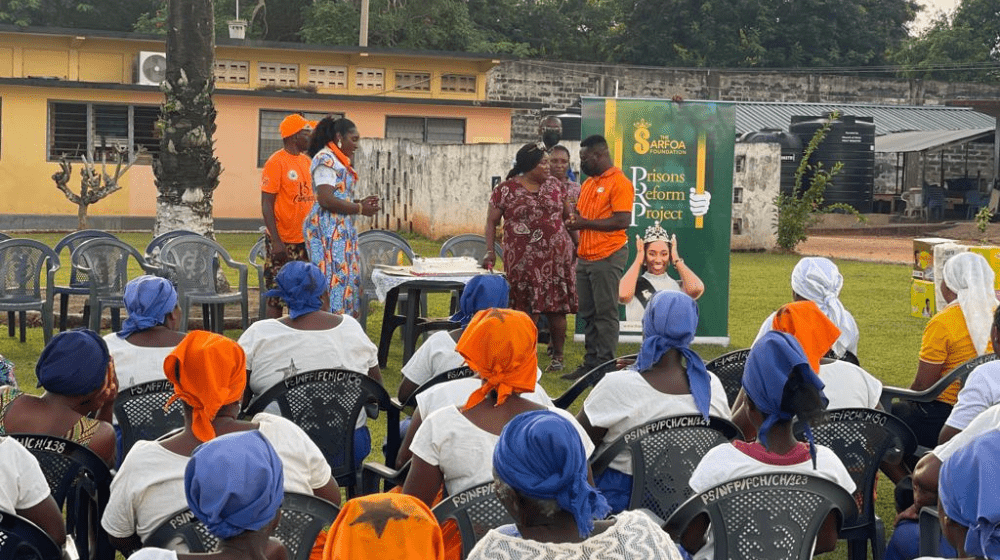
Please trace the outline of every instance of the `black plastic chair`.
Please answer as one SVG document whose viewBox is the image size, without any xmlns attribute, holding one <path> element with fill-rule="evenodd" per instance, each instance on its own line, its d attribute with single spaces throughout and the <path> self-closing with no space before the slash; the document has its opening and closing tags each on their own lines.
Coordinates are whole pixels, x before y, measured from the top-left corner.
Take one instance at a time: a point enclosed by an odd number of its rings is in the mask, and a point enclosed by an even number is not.
<svg viewBox="0 0 1000 560">
<path fill-rule="evenodd" d="M 278 539 L 288 551 L 289 560 L 307 560 L 317 537 L 321 531 L 335 520 L 340 510 L 336 505 L 315 496 L 289 492 L 285 492 L 281 508 L 281 519 L 272 536 Z M 217 550 L 219 539 L 210 533 L 205 525 L 194 516 L 190 509 L 185 509 L 178 512 L 165 521 L 150 534 L 143 543 L 144 547 L 154 547 L 194 553 L 205 553 Z"/>
<path fill-rule="evenodd" d="M 43 336 L 46 343 L 51 339 L 53 328 L 53 307 L 55 283 L 55 272 L 60 268 L 60 261 L 57 253 L 47 246 L 35 240 L 15 238 L 0 242 L 0 312 L 8 311 L 8 333 L 10 337 L 15 337 L 15 312 L 18 313 L 20 324 L 20 342 L 26 342 L 26 311 L 31 310 L 40 310 L 43 329 Z M 43 274 L 45 279 L 44 295 L 41 286 Z"/>
<path fill-rule="evenodd" d="M 840 538 L 848 540 L 848 554 L 851 559 L 867 559 L 867 546 L 870 541 L 873 560 L 880 560 L 884 557 L 886 544 L 884 522 L 875 513 L 875 486 L 880 464 L 884 461 L 897 463 L 915 451 L 917 444 L 916 438 L 911 429 L 899 419 L 883 411 L 861 408 L 827 410 L 822 417 L 811 423 L 811 428 L 816 444 L 827 446 L 840 458 L 856 485 L 854 496 L 858 509 L 858 515 L 851 524 L 842 528 Z M 796 432 L 800 439 L 804 439 L 800 427 Z"/>
<path fill-rule="evenodd" d="M 477 542 L 490 530 L 515 521 L 495 495 L 493 482 L 488 482 L 444 498 L 432 511 L 440 524 L 450 519 L 456 523 L 461 535 L 462 545 L 462 558 L 466 558 Z"/>
<path fill-rule="evenodd" d="M 982 364 L 997 360 L 996 353 L 989 353 L 971 359 L 957 366 L 927 389 L 920 391 L 897 387 L 884 386 L 880 398 L 880 403 L 884 410 L 888 411 L 892 409 L 893 402 L 897 400 L 908 400 L 916 402 L 930 402 L 936 400 L 939 395 L 956 380 L 964 383 L 970 373 L 977 367 Z"/>
<path fill-rule="evenodd" d="M 264 278 L 265 244 L 265 237 L 263 234 L 251 249 L 248 255 L 248 264 L 255 269 L 257 277 L 257 284 L 259 292 L 259 299 L 258 320 L 262 320 L 266 318 L 267 303 L 264 294 L 267 290 Z"/>
<path fill-rule="evenodd" d="M 647 509 L 662 519 L 667 519 L 677 508 L 695 492 L 687 485 L 692 473 L 706 453 L 715 446 L 727 443 L 742 435 L 739 428 L 728 420 L 710 416 L 707 420 L 698 414 L 665 417 L 654 420 L 625 432 L 590 462 L 595 477 L 604 472 L 620 453 L 630 453 L 633 475 L 632 491 L 627 509 Z"/>
<path fill-rule="evenodd" d="M 575 381 L 563 394 L 553 399 L 553 404 L 557 407 L 566 410 L 588 389 L 596 385 L 604 376 L 607 372 L 617 370 L 617 360 L 630 360 L 634 361 L 636 354 L 631 354 L 610 360 L 595 367 Z"/>
<path fill-rule="evenodd" d="M 394 406 L 384 388 L 365 374 L 346 370 L 328 369 L 304 372 L 285 379 L 271 387 L 248 405 L 246 415 L 251 416 L 263 411 L 272 403 L 276 403 L 282 416 L 297 424 L 320 449 L 327 460 L 339 485 L 348 488 L 350 495 L 355 495 L 360 487 L 360 477 L 354 465 L 354 433 L 358 417 L 368 402 L 375 401 L 380 409 L 386 411 L 387 431 L 386 465 L 394 465 L 400 445 L 399 422 L 399 410 Z"/>
<path fill-rule="evenodd" d="M 937 507 L 931 506 L 924 506 L 919 513 L 918 519 L 919 527 L 919 556 L 938 557 L 940 553 L 941 531 L 939 515 Z"/>
<path fill-rule="evenodd" d="M 221 333 L 224 329 L 224 305 L 228 303 L 239 303 L 241 307 L 241 327 L 245 330 L 249 325 L 248 308 L 248 265 L 234 261 L 223 247 L 213 240 L 200 236 L 183 235 L 169 240 L 160 249 L 159 260 L 168 277 L 177 284 L 178 303 L 182 310 L 182 330 L 187 331 L 190 305 L 209 305 L 210 311 L 204 318 L 206 329 Z M 219 293 L 217 286 L 217 274 L 222 263 L 238 271 L 238 286 L 235 292 Z"/>
<path fill-rule="evenodd" d="M 98 455 L 86 447 L 62 438 L 37 434 L 9 434 L 28 450 L 38 461 L 48 484 L 52 496 L 61 510 L 65 506 L 67 518 L 66 533 L 73 536 L 80 558 L 86 560 L 113 560 L 115 552 L 100 524 L 110 493 L 109 487 L 112 476 L 109 468 Z"/>
<path fill-rule="evenodd" d="M 707 362 L 706 369 L 716 374 L 723 386 L 730 406 L 733 405 L 742 387 L 742 378 L 745 365 L 750 352 L 749 348 L 729 352 Z"/>
<path fill-rule="evenodd" d="M 69 286 L 56 286 L 53 293 L 59 297 L 59 331 L 65 331 L 67 326 L 69 299 L 71 295 L 90 296 L 88 274 L 73 267 L 70 271 Z M 53 249 L 59 256 L 63 250 L 68 248 L 70 256 L 82 243 L 95 239 L 118 239 L 113 234 L 100 230 L 87 229 L 74 232 L 67 235 L 57 242 Z M 84 324 L 87 324 L 90 310 L 89 301 L 84 310 Z"/>
<path fill-rule="evenodd" d="M 62 560 L 62 551 L 49 535 L 33 523 L 13 513 L 0 512 L 0 560 Z"/>
<path fill-rule="evenodd" d="M 839 485 L 828 480 L 803 474 L 774 472 L 732 480 L 693 496 L 680 506 L 667 521 L 666 528 L 677 543 L 684 531 L 696 517 L 707 513 L 710 523 L 709 529 L 714 537 L 714 558 L 730 560 L 812 559 L 814 543 L 825 520 L 831 512 L 837 512 L 839 525 L 854 518 L 856 507 L 853 497 Z"/>
<path fill-rule="evenodd" d="M 2 241 L 7 240 L 12 238 L 11 236 L 4 233 L 0 232 L 0 241 Z"/>
<path fill-rule="evenodd" d="M 89 329 L 100 333 L 103 307 L 111 308 L 111 328 L 114 332 L 120 329 L 120 311 L 125 305 L 123 299 L 126 286 L 130 279 L 129 260 L 134 259 L 141 269 L 148 274 L 156 274 L 160 270 L 147 264 L 143 256 L 133 247 L 115 238 L 98 237 L 87 240 L 77 246 L 73 251 L 71 257 L 72 270 L 79 275 L 87 278 L 89 301 Z"/>
<path fill-rule="evenodd" d="M 416 406 L 416 396 L 432 387 L 448 381 L 476 376 L 476 372 L 472 370 L 466 364 L 437 374 L 415 389 L 411 395 L 404 402 L 400 402 L 393 397 L 393 402 L 401 409 L 403 409 Z"/>
<path fill-rule="evenodd" d="M 138 440 L 152 441 L 173 430 L 184 426 L 183 407 L 180 400 L 175 401 L 166 412 L 163 407 L 174 393 L 174 387 L 166 378 L 133 386 L 119 392 L 114 404 L 114 412 L 121 432 L 123 453 L 122 460 Z"/>
</svg>

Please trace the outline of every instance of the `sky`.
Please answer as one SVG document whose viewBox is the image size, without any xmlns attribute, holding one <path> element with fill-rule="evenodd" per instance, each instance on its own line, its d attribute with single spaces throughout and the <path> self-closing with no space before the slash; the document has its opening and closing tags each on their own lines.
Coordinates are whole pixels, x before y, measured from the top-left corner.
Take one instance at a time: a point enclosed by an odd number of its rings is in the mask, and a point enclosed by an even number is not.
<svg viewBox="0 0 1000 560">
<path fill-rule="evenodd" d="M 956 8 L 960 0 L 918 0 L 918 3 L 924 6 L 924 10 L 919 14 L 913 25 L 911 33 L 916 34 L 926 28 L 938 11 L 952 12 Z"/>
</svg>

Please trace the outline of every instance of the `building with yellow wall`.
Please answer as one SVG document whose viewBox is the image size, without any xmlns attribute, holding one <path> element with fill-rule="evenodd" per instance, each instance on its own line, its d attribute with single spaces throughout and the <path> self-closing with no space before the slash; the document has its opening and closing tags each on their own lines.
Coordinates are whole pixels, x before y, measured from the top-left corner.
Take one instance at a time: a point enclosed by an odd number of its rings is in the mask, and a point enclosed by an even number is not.
<svg viewBox="0 0 1000 560">
<path fill-rule="evenodd" d="M 511 105 L 486 101 L 486 72 L 500 61 L 476 55 L 308 45 L 219 39 L 216 49 L 216 154 L 224 170 L 213 200 L 216 219 L 260 220 L 259 183 L 262 164 L 281 144 L 277 123 L 290 112 L 301 112 L 313 120 L 328 114 L 343 115 L 355 122 L 363 137 L 402 138 L 432 143 L 505 143 L 510 141 Z M 56 227 L 75 224 L 76 207 L 57 190 L 51 176 L 59 169 L 58 158 L 65 153 L 75 165 L 69 187 L 79 189 L 80 156 L 122 147 L 135 151 L 140 145 L 148 151 L 120 182 L 122 189 L 90 208 L 89 215 L 148 218 L 155 215 L 156 190 L 150 160 L 159 148 L 155 125 L 163 95 L 155 84 L 165 46 L 163 38 L 145 35 L 0 26 L 0 230 L 43 225 L 47 218 Z"/>
</svg>

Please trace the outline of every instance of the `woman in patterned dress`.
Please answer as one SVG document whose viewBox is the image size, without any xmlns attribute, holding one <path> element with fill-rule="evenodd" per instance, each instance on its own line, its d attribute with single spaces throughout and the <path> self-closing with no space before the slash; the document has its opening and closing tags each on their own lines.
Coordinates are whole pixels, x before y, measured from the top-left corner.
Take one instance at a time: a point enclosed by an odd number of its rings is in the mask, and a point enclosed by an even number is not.
<svg viewBox="0 0 1000 560">
<path fill-rule="evenodd" d="M 360 199 L 353 198 L 359 177 L 350 164 L 359 142 L 360 136 L 354 123 L 344 118 L 326 117 L 318 124 L 311 137 L 308 153 L 313 158 L 310 169 L 316 202 L 303 224 L 303 233 L 311 261 L 321 269 L 329 281 L 330 312 L 348 314 L 356 318 L 360 316 L 361 264 L 358 249 L 358 236 L 352 215 L 373 216 L 379 209 L 378 197 L 372 196 Z"/>
<path fill-rule="evenodd" d="M 546 371 L 560 371 L 563 367 L 563 351 L 566 333 L 566 314 L 578 311 L 573 262 L 574 245 L 563 221 L 569 214 L 566 185 L 551 177 L 549 166 L 549 157 L 542 143 L 525 145 L 517 153 L 514 168 L 508 173 L 506 181 L 495 188 L 490 199 L 485 233 L 487 248 L 493 248 L 497 224 L 503 219 L 503 253 L 505 269 L 510 288 L 510 307 L 537 317 L 544 313 L 549 323 L 552 361 Z M 484 266 L 492 267 L 496 257 L 490 249 L 484 260 Z"/>
</svg>

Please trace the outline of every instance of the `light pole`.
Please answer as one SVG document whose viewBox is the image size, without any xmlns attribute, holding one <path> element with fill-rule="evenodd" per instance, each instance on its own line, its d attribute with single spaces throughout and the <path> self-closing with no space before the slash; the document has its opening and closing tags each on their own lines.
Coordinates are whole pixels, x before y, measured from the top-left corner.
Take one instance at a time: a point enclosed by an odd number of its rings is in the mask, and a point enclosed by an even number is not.
<svg viewBox="0 0 1000 560">
<path fill-rule="evenodd" d="M 368 34 L 369 12 L 369 0 L 361 0 L 360 28 L 359 39 L 359 47 L 368 47 Z"/>
</svg>

